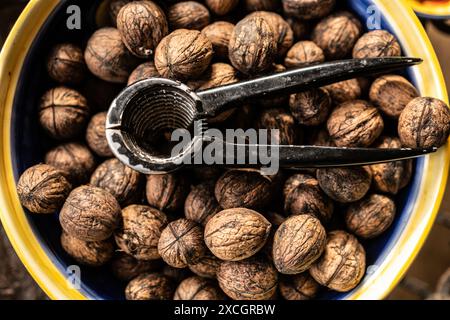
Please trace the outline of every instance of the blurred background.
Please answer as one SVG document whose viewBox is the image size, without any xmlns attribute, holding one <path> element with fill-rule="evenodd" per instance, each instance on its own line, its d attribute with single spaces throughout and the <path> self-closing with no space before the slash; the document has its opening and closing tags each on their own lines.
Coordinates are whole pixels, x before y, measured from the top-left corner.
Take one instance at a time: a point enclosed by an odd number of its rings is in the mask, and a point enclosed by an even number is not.
<svg viewBox="0 0 450 320">
<path fill-rule="evenodd" d="M 442 298 L 438 291 L 450 292 L 450 184 L 448 184 L 439 215 L 424 246 L 406 276 L 387 299 L 431 299 Z M 48 299 L 35 283 L 18 259 L 7 238 L 3 229 L 0 224 L 0 299 Z M 437 53 L 447 82 L 447 87 L 450 88 L 450 39 L 450 35 L 441 31 L 432 24 L 424 22 L 427 31 Z M 0 7 L 0 48 L 4 42 L 15 21 L 26 4 L 27 0 L 0 0 Z"/>
</svg>

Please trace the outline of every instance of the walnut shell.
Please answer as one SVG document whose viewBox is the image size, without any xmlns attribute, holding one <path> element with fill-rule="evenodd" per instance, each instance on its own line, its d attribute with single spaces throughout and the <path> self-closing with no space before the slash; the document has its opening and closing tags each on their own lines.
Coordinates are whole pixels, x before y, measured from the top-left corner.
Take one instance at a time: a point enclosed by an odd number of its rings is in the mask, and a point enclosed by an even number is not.
<svg viewBox="0 0 450 320">
<path fill-rule="evenodd" d="M 59 83 L 68 84 L 79 84 L 84 79 L 86 72 L 86 66 L 81 48 L 76 45 L 69 43 L 63 43 L 55 46 L 51 51 L 47 60 L 47 70 L 50 77 Z"/>
<path fill-rule="evenodd" d="M 390 117 L 396 118 L 399 117 L 406 105 L 415 98 L 419 97 L 419 93 L 415 87 L 405 78 L 397 75 L 385 75 L 376 79 L 373 83 L 370 89 L 370 100 L 385 114 Z"/>
<path fill-rule="evenodd" d="M 160 77 L 159 73 L 155 66 L 153 62 L 145 62 L 136 67 L 130 75 L 128 79 L 128 83 L 127 84 L 128 86 L 142 80 L 154 77 Z"/>
<path fill-rule="evenodd" d="M 80 134 L 84 129 L 89 117 L 90 109 L 84 96 L 75 90 L 64 87 L 56 87 L 46 92 L 41 98 L 39 112 L 39 121 L 44 130 L 53 138 L 60 140 L 64 140 L 73 138 Z"/>
<path fill-rule="evenodd" d="M 228 48 L 230 39 L 234 29 L 234 25 L 232 23 L 224 21 L 217 21 L 203 28 L 201 32 L 210 40 L 213 46 L 214 56 L 221 59 L 228 59 Z"/>
<path fill-rule="evenodd" d="M 270 222 L 263 216 L 257 212 L 249 209 L 241 208 L 235 208 L 233 209 L 223 210 L 212 217 L 205 226 L 204 239 L 207 246 L 214 255 L 222 260 L 229 261 L 237 261 L 245 259 L 257 253 L 264 245 L 267 240 L 271 227 Z"/>
<path fill-rule="evenodd" d="M 342 103 L 333 110 L 327 122 L 327 128 L 330 135 L 338 147 L 369 147 L 380 135 L 384 128 L 384 122 L 377 108 L 373 107 L 370 103 L 362 100 L 356 100 Z"/>
<path fill-rule="evenodd" d="M 112 28 L 103 28 L 96 31 L 89 40 L 85 52 L 85 61 L 90 71 L 96 76 L 105 81 L 117 83 L 126 83 L 131 72 L 139 63 L 139 62 L 123 44 L 119 30 Z"/>
<path fill-rule="evenodd" d="M 167 277 L 158 273 L 144 273 L 130 281 L 125 290 L 126 300 L 168 300 L 172 299 L 174 290 L 174 286 L 170 278 Z"/>
<path fill-rule="evenodd" d="M 229 47 L 229 58 L 233 66 L 244 74 L 256 74 L 261 73 L 269 69 L 274 61 L 277 54 L 277 40 L 274 32 L 270 24 L 263 18 L 256 16 L 248 16 L 237 23 L 230 38 Z"/>
<path fill-rule="evenodd" d="M 376 190 L 381 192 L 393 194 L 393 195 L 397 194 L 399 190 L 407 186 L 412 176 L 412 167 L 413 163 L 412 160 L 405 160 L 401 161 L 396 161 L 387 163 L 375 164 L 370 166 L 373 177 L 373 184 Z M 397 138 L 383 137 L 375 147 L 380 148 L 401 148 L 401 141 Z"/>
<path fill-rule="evenodd" d="M 91 150 L 93 150 L 98 156 L 103 157 L 112 157 L 113 155 L 111 150 L 107 141 L 105 129 L 107 112 L 100 112 L 93 116 L 90 121 L 87 128 L 86 133 L 86 139 L 87 143 Z"/>
<path fill-rule="evenodd" d="M 261 113 L 257 122 L 257 127 L 263 129 L 268 129 L 269 140 L 268 142 L 269 144 L 292 145 L 297 144 L 299 137 L 299 129 L 295 122 L 294 117 L 281 108 L 271 109 L 265 110 Z M 273 129 L 279 130 L 279 135 L 272 137 Z M 276 139 L 272 138 L 276 137 Z"/>
<path fill-rule="evenodd" d="M 111 0 L 109 3 L 109 9 L 108 11 L 112 25 L 116 26 L 117 24 L 117 18 L 118 14 L 123 7 L 127 4 L 135 0 Z"/>
<path fill-rule="evenodd" d="M 160 75 L 164 77 L 176 79 L 181 81 L 200 76 L 208 67 L 211 61 L 213 54 L 213 49 L 211 41 L 199 31 L 194 30 L 178 29 L 162 39 L 157 48 L 155 54 L 155 65 Z"/>
<path fill-rule="evenodd" d="M 276 269 L 268 260 L 261 257 L 253 257 L 248 259 L 240 261 L 226 261 L 221 264 L 217 271 L 217 279 L 221 288 L 228 297 L 235 300 L 268 300 L 272 298 L 276 291 L 277 286 L 278 276 Z"/>
<path fill-rule="evenodd" d="M 215 197 L 214 192 L 214 184 L 207 182 L 208 183 L 203 183 L 193 187 L 190 192 L 186 199 L 184 208 L 185 216 L 188 219 L 196 222 L 204 226 L 215 214 L 221 210 L 221 209 Z"/>
<path fill-rule="evenodd" d="M 318 259 L 322 253 L 324 249 L 326 241 L 326 231 L 318 219 L 310 215 L 297 215 L 289 218 L 280 225 L 275 234 L 273 245 L 273 261 L 278 271 L 284 274 L 296 274 L 301 273 L 309 269 L 312 263 Z"/>
<path fill-rule="evenodd" d="M 130 205 L 122 210 L 122 228 L 115 232 L 115 239 L 119 248 L 139 260 L 153 260 L 161 258 L 158 252 L 158 242 L 162 232 L 168 223 L 168 220 L 165 214 L 158 210 L 148 206 L 142 205 Z"/>
<path fill-rule="evenodd" d="M 450 110 L 446 103 L 438 99 L 425 97 L 420 99 L 420 97 L 411 101 L 402 112 L 399 118 L 398 127 L 398 132 L 403 146 L 411 148 L 421 148 L 440 147 L 446 143 L 450 132 Z"/>
<path fill-rule="evenodd" d="M 64 232 L 61 236 L 61 244 L 64 250 L 80 264 L 95 267 L 101 266 L 108 262 L 112 258 L 114 251 L 114 245 L 110 238 L 102 241 L 86 241 L 80 240 Z"/>
<path fill-rule="evenodd" d="M 342 81 L 335 83 L 331 84 L 324 87 L 329 93 L 331 97 L 334 102 L 339 104 L 345 102 L 355 100 L 360 98 L 362 94 L 362 90 L 359 79 L 351 79 L 349 80 Z"/>
<path fill-rule="evenodd" d="M 164 212 L 175 212 L 182 209 L 189 191 L 189 184 L 187 179 L 180 174 L 174 173 L 159 175 L 159 174 L 147 176 L 146 195 L 147 200 L 150 205 Z"/>
<path fill-rule="evenodd" d="M 206 253 L 207 249 L 203 240 L 203 230 L 200 225 L 187 219 L 182 218 L 169 223 L 167 227 L 162 231 L 158 246 L 159 253 L 164 261 L 171 266 L 178 268 L 183 268 L 191 264 L 197 263 Z"/>
<path fill-rule="evenodd" d="M 59 219 L 62 227 L 69 235 L 76 237 L 81 240 L 88 241 L 101 241 L 110 238 L 119 223 L 120 215 L 120 207 L 115 198 L 108 192 L 100 188 L 89 186 L 80 186 L 72 191 L 66 201 L 60 213 Z"/>
<path fill-rule="evenodd" d="M 363 198 L 370 188 L 372 177 L 368 170 L 362 167 L 350 167 L 346 168 L 342 167 L 343 168 L 322 168 L 317 170 L 317 179 L 322 190 L 331 198 L 336 201 L 343 203 L 348 203 L 357 201 Z"/>
<path fill-rule="evenodd" d="M 154 50 L 163 37 L 164 37 L 169 33 L 166 17 L 162 9 L 152 1 L 134 1 L 120 8 L 117 18 L 117 27 L 120 32 L 123 42 L 130 51 L 130 52 L 140 58 L 148 58 L 152 55 Z"/>
<path fill-rule="evenodd" d="M 284 276 L 280 278 L 279 287 L 280 292 L 282 297 L 287 300 L 309 300 L 315 298 L 321 286 L 307 273 L 303 273 L 298 275 L 288 276 Z"/>
<path fill-rule="evenodd" d="M 358 285 L 365 273 L 366 261 L 365 251 L 363 247 L 354 236 L 343 231 L 334 231 L 329 233 L 325 250 L 321 258 L 311 267 L 310 272 L 311 276 L 320 284 L 338 292 L 346 292 L 354 288 Z"/>
<path fill-rule="evenodd" d="M 324 122 L 325 122 L 332 107 L 332 101 L 330 95 L 326 89 L 318 88 L 290 95 L 289 105 L 292 114 L 300 124 L 308 126 L 316 126 Z"/>
<path fill-rule="evenodd" d="M 246 10 L 250 12 L 255 11 L 277 11 L 277 10 L 280 6 L 280 0 L 243 0 Z"/>
<path fill-rule="evenodd" d="M 255 17 L 260 17 L 266 20 L 271 27 L 274 33 L 276 44 L 277 42 L 277 53 L 278 57 L 283 57 L 286 53 L 292 46 L 294 42 L 294 35 L 292 30 L 289 24 L 283 17 L 278 14 L 274 12 L 262 11 L 258 11 L 251 13 L 248 17 L 254 16 Z"/>
<path fill-rule="evenodd" d="M 262 207 L 269 203 L 272 197 L 272 182 L 270 178 L 266 176 L 262 176 L 259 172 L 255 171 L 241 170 L 231 170 L 224 173 L 218 180 L 215 187 L 215 196 L 220 206 L 225 209 L 243 207 L 252 209 Z"/>
<path fill-rule="evenodd" d="M 221 262 L 222 261 L 215 256 L 208 250 L 206 253 L 197 263 L 189 265 L 189 269 L 195 274 L 201 277 L 215 279 L 216 277 L 217 270 Z"/>
<path fill-rule="evenodd" d="M 170 26 L 172 30 L 183 29 L 200 30 L 208 25 L 210 20 L 210 15 L 208 9 L 202 4 L 198 2 L 194 1 L 181 1 L 169 7 L 167 11 L 167 15 Z"/>
<path fill-rule="evenodd" d="M 214 283 L 210 280 L 202 278 L 197 276 L 193 276 L 183 280 L 178 286 L 175 292 L 174 296 L 174 300 L 224 300 L 225 296 L 219 287 Z"/>
<path fill-rule="evenodd" d="M 283 8 L 284 12 L 288 15 L 303 19 L 315 19 L 323 17 L 327 15 L 334 9 L 336 2 L 335 0 L 282 0 Z"/>
<path fill-rule="evenodd" d="M 133 256 L 123 253 L 119 252 L 113 259 L 111 262 L 111 270 L 115 277 L 122 281 L 129 281 L 141 274 L 149 272 L 154 272 L 161 268 L 161 260 L 156 260 L 144 261 L 135 259 Z"/>
<path fill-rule="evenodd" d="M 63 172 L 51 166 L 44 164 L 39 164 L 25 170 L 20 177 L 17 186 L 17 191 L 21 204 L 33 213 L 40 213 L 44 214 L 53 213 L 59 209 L 60 209 L 70 192 L 72 187 L 65 177 Z"/>
<path fill-rule="evenodd" d="M 394 219 L 396 211 L 396 207 L 394 201 L 383 195 L 373 194 L 349 206 L 346 211 L 345 219 L 348 230 L 357 236 L 365 239 L 369 239 L 377 237 L 388 229 L 392 223 Z"/>
<path fill-rule="evenodd" d="M 192 89 L 199 90 L 204 90 L 224 85 L 238 82 L 239 80 L 237 77 L 237 72 L 231 65 L 224 63 L 218 63 L 210 64 L 208 69 L 197 79 L 192 81 L 189 81 L 188 84 Z M 212 122 L 209 118 L 207 122 Z"/>
<path fill-rule="evenodd" d="M 206 4 L 211 11 L 215 14 L 219 16 L 223 16 L 228 14 L 229 13 L 236 7 L 239 2 L 239 0 L 205 0 Z"/>
<path fill-rule="evenodd" d="M 326 222 L 330 220 L 333 213 L 334 207 L 333 203 L 324 192 L 320 189 L 319 182 L 314 177 L 307 174 L 299 173 L 300 174 L 295 174 L 288 179 L 285 183 L 283 191 L 284 197 L 284 209 L 287 215 L 292 215 L 311 214 L 322 221 Z"/>
<path fill-rule="evenodd" d="M 305 65 L 318 62 L 325 62 L 325 57 L 322 49 L 313 42 L 305 40 L 295 43 L 289 50 L 284 61 L 285 66 L 289 68 L 306 66 Z"/>
<path fill-rule="evenodd" d="M 388 57 L 391 56 L 401 56 L 401 49 L 400 45 L 394 35 L 391 34 L 385 30 L 374 30 L 362 35 L 360 39 L 356 43 L 353 49 L 353 58 L 361 59 L 366 58 Z"/>
<path fill-rule="evenodd" d="M 61 170 L 65 175 L 69 181 L 76 185 L 88 182 L 90 174 L 95 170 L 96 163 L 95 158 L 91 151 L 84 144 L 74 142 L 60 145 L 48 151 L 45 157 L 45 163 Z"/>
<path fill-rule="evenodd" d="M 350 12 L 342 11 L 331 15 L 325 18 L 317 24 L 312 34 L 312 40 L 320 47 L 321 47 L 327 59 L 332 60 L 344 58 L 351 55 L 352 50 L 362 31 L 362 26 L 358 19 Z"/>
<path fill-rule="evenodd" d="M 141 186 L 142 188 L 142 177 L 140 173 L 123 164 L 122 162 L 115 158 L 106 161 L 99 165 L 92 175 L 90 180 L 90 184 L 108 191 L 116 198 L 119 204 L 126 205 L 132 202 L 142 195 Z"/>
</svg>

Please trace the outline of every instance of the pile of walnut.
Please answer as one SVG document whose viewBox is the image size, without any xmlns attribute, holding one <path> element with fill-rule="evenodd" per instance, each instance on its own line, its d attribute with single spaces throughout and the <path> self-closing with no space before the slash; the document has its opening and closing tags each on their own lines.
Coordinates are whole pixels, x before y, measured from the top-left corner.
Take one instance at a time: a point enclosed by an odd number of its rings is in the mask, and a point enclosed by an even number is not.
<svg viewBox="0 0 450 320">
<path fill-rule="evenodd" d="M 251 170 L 224 170 L 212 167 L 163 175 L 142 176 L 113 158 L 105 138 L 105 111 L 114 96 L 126 85 L 148 77 L 159 76 L 182 80 L 195 89 L 203 89 L 234 82 L 254 76 L 327 60 L 401 55 L 401 47 L 393 35 L 381 30 L 366 32 L 355 16 L 331 0 L 222 0 L 157 2 L 116 0 L 111 2 L 110 11 L 113 23 L 95 32 L 83 47 L 67 43 L 54 46 L 47 61 L 48 75 L 58 84 L 44 94 L 40 103 L 40 124 L 49 136 L 61 143 L 47 153 L 44 162 L 26 170 L 18 181 L 18 194 L 23 205 L 32 213 L 41 214 L 60 212 L 61 242 L 65 251 L 81 264 L 95 267 L 107 264 L 119 279 L 128 282 L 125 292 L 127 299 L 263 299 L 313 299 L 321 288 L 345 292 L 357 287 L 366 272 L 366 254 L 362 244 L 386 231 L 396 215 L 395 197 L 409 182 L 412 175 L 412 161 L 404 161 L 361 167 L 283 172 L 269 178 Z M 264 128 L 281 130 L 280 143 L 383 148 L 443 146 L 450 131 L 450 113 L 444 102 L 431 98 L 421 98 L 412 84 L 402 76 L 389 74 L 375 79 L 355 79 L 296 94 L 252 101 L 216 118 L 222 128 Z"/>
</svg>

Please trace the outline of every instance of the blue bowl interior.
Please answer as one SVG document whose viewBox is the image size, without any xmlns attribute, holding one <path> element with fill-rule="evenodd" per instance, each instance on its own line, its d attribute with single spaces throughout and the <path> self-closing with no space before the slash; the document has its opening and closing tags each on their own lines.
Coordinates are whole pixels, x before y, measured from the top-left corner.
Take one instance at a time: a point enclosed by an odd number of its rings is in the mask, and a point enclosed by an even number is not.
<svg viewBox="0 0 450 320">
<path fill-rule="evenodd" d="M 95 13 L 100 1 L 73 1 L 69 4 L 78 4 L 82 10 L 82 30 L 67 30 L 66 25 L 67 16 L 66 11 L 69 1 L 62 1 L 49 17 L 39 33 L 27 55 L 20 77 L 15 96 L 11 124 L 11 133 L 12 159 L 14 175 L 17 182 L 21 173 L 29 167 L 43 161 L 44 151 L 53 146 L 56 142 L 49 141 L 39 127 L 38 118 L 38 106 L 41 95 L 49 88 L 56 85 L 48 78 L 45 68 L 46 57 L 53 44 L 66 41 L 84 44 L 95 29 Z M 396 243 L 411 215 L 413 203 L 417 198 L 424 162 L 422 158 L 415 162 L 415 173 L 410 185 L 397 196 L 398 213 L 394 222 L 390 229 L 380 237 L 374 240 L 363 243 L 367 252 L 367 266 L 377 266 L 381 264 L 390 250 Z M 37 215 L 27 214 L 28 220 L 33 230 L 47 254 L 60 271 L 65 274 L 68 267 L 77 263 L 61 249 L 59 238 L 62 231 L 57 216 Z M 107 266 L 102 268 L 96 268 L 82 267 L 81 276 L 81 291 L 86 297 L 94 299 L 123 299 L 125 283 L 121 283 L 111 275 Z M 347 8 L 351 10 L 365 22 L 368 16 L 368 7 L 374 3 L 370 0 L 346 1 Z M 325 291 L 320 296 L 324 299 L 345 299 L 352 292 L 344 293 Z M 395 34 L 383 16 L 381 27 L 390 31 Z M 415 82 L 412 73 L 405 74 L 413 83 Z M 62 282 L 61 286 L 67 285 Z"/>
</svg>

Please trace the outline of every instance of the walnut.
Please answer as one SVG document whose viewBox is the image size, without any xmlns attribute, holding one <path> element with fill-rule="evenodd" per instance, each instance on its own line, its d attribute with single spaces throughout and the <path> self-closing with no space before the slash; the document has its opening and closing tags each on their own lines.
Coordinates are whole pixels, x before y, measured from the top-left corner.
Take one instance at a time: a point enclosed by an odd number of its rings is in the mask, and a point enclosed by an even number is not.
<svg viewBox="0 0 450 320">
<path fill-rule="evenodd" d="M 157 247 L 162 231 L 168 223 L 168 220 L 165 214 L 158 210 L 148 206 L 142 205 L 130 205 L 122 210 L 122 227 L 115 234 L 115 239 L 119 248 L 139 260 L 154 260 L 160 258 Z"/>
<path fill-rule="evenodd" d="M 280 108 L 280 106 L 283 106 L 287 105 L 289 99 L 289 95 L 283 94 L 269 94 L 271 95 L 264 96 L 256 99 L 254 103 L 254 104 L 259 105 L 261 109 L 276 108 Z M 280 64 L 273 64 L 269 71 L 268 71 L 270 74 L 282 72 L 286 71 L 286 67 L 284 65 Z"/>
<path fill-rule="evenodd" d="M 362 94 L 362 90 L 359 79 L 351 79 L 349 80 L 342 81 L 335 83 L 331 84 L 324 87 L 329 93 L 333 101 L 339 104 L 345 102 L 355 100 L 360 98 Z"/>
<path fill-rule="evenodd" d="M 393 195 L 397 194 L 399 190 L 407 186 L 411 178 L 413 161 L 411 160 L 404 160 L 402 161 L 397 161 L 386 163 L 375 164 L 370 166 L 373 177 L 373 184 L 376 190 L 381 192 L 393 194 Z M 401 144 L 399 138 L 383 137 L 375 147 L 380 148 L 401 148 Z"/>
<path fill-rule="evenodd" d="M 120 207 L 115 198 L 108 192 L 100 188 L 89 186 L 80 186 L 72 191 L 66 201 L 60 213 L 59 219 L 62 227 L 68 234 L 84 241 L 101 241 L 110 238 L 119 223 L 120 215 Z"/>
<path fill-rule="evenodd" d="M 237 72 L 232 66 L 226 63 L 219 63 L 210 64 L 209 68 L 197 79 L 187 83 L 192 89 L 199 90 L 204 90 L 224 85 L 239 82 L 236 74 Z"/>
<path fill-rule="evenodd" d="M 325 122 L 332 107 L 332 101 L 327 90 L 322 88 L 318 88 L 290 95 L 289 105 L 292 114 L 300 124 L 308 126 L 315 126 Z"/>
<path fill-rule="evenodd" d="M 141 64 L 135 69 L 133 71 L 130 75 L 128 79 L 128 83 L 127 84 L 128 86 L 142 80 L 154 77 L 160 77 L 159 73 L 155 66 L 153 62 L 146 62 Z"/>
<path fill-rule="evenodd" d="M 316 127 L 309 136 L 308 139 L 309 137 L 307 144 L 310 145 L 321 146 L 332 147 L 336 147 L 335 143 L 329 135 L 328 131 L 326 128 Z"/>
<path fill-rule="evenodd" d="M 388 57 L 391 56 L 401 56 L 401 48 L 395 36 L 384 30 L 375 30 L 367 33 L 362 36 L 356 43 L 353 49 L 353 58 L 361 59 L 366 58 Z"/>
<path fill-rule="evenodd" d="M 267 240 L 271 227 L 271 225 L 264 216 L 253 210 L 242 208 L 235 208 L 233 209 L 223 210 L 212 217 L 205 226 L 204 237 L 205 243 L 214 255 L 222 260 L 231 261 L 237 261 L 245 259 L 257 253 L 264 245 Z"/>
<path fill-rule="evenodd" d="M 305 41 L 307 40 L 298 42 L 291 47 L 287 53 L 284 63 L 288 68 L 305 66 L 305 65 L 318 62 L 324 62 L 325 58 L 324 54 L 321 48 L 311 41 Z"/>
<path fill-rule="evenodd" d="M 252 13 L 247 17 L 260 17 L 266 20 L 267 23 L 272 27 L 277 45 L 277 53 L 278 57 L 284 57 L 287 51 L 292 47 L 294 40 L 294 36 L 293 31 L 287 21 L 283 19 L 280 15 L 274 12 L 262 11 L 257 11 Z"/>
<path fill-rule="evenodd" d="M 262 207 L 269 203 L 272 197 L 272 179 L 267 176 L 262 176 L 259 172 L 250 170 L 230 170 L 223 174 L 216 183 L 215 190 L 215 195 L 221 207 L 225 209 L 241 207 L 250 208 L 252 209 Z"/>
<path fill-rule="evenodd" d="M 214 56 L 221 59 L 228 59 L 228 48 L 230 39 L 234 29 L 234 25 L 232 23 L 224 21 L 217 21 L 203 28 L 201 32 L 210 40 L 213 46 Z"/>
<path fill-rule="evenodd" d="M 53 213 L 61 208 L 72 187 L 65 177 L 63 172 L 51 166 L 44 164 L 39 164 L 25 170 L 20 177 L 17 186 L 17 191 L 21 204 L 31 212 L 44 214 Z"/>
<path fill-rule="evenodd" d="M 358 19 L 352 14 L 345 11 L 341 11 L 327 17 L 318 23 L 312 34 L 312 39 L 318 46 L 322 48 L 327 59 L 334 60 L 344 58 L 350 55 L 355 44 L 362 32 L 362 26 Z"/>
<path fill-rule="evenodd" d="M 175 292 L 174 296 L 174 300 L 224 300 L 225 296 L 219 287 L 214 283 L 210 280 L 202 278 L 197 276 L 193 276 L 186 279 L 181 282 L 178 286 Z"/>
<path fill-rule="evenodd" d="M 415 87 L 405 78 L 397 75 L 384 75 L 374 81 L 370 89 L 370 99 L 383 113 L 390 117 L 396 118 L 400 116 L 401 113 L 408 103 L 415 98 L 419 97 L 419 93 Z"/>
<path fill-rule="evenodd" d="M 240 261 L 226 261 L 221 264 L 217 271 L 217 279 L 221 288 L 228 297 L 235 300 L 268 300 L 272 298 L 275 293 L 277 287 L 278 275 L 276 269 L 268 260 L 261 257 L 253 257 L 248 259 Z"/>
<path fill-rule="evenodd" d="M 400 115 L 398 125 L 398 132 L 403 146 L 411 148 L 421 148 L 440 147 L 445 144 L 448 138 L 450 130 L 450 113 L 449 108 L 446 103 L 438 99 L 425 97 L 420 99 L 420 97 L 412 100 L 405 108 Z"/>
<path fill-rule="evenodd" d="M 191 276 L 192 276 L 192 274 L 188 268 L 176 268 L 166 264 L 163 268 L 162 270 L 162 274 L 163 274 L 169 278 L 175 283 L 179 283 L 185 279 Z"/>
<path fill-rule="evenodd" d="M 39 115 L 40 124 L 51 137 L 60 140 L 65 140 L 73 138 L 80 134 L 84 129 L 89 117 L 90 109 L 84 96 L 75 90 L 64 87 L 56 87 L 46 92 L 42 97 L 40 102 Z"/>
<path fill-rule="evenodd" d="M 161 8 L 152 1 L 134 1 L 122 7 L 119 12 L 117 18 L 117 27 L 122 37 L 122 40 L 131 53 L 140 58 L 149 58 L 160 41 L 164 37 L 168 34 L 168 23 L 165 15 Z"/>
<path fill-rule="evenodd" d="M 303 19 L 315 19 L 323 17 L 327 15 L 334 9 L 336 1 L 334 0 L 282 0 L 284 12 L 288 15 Z"/>
<path fill-rule="evenodd" d="M 215 14 L 219 16 L 223 16 L 228 14 L 229 13 L 236 7 L 239 2 L 239 0 L 206 0 L 206 4 L 211 11 Z"/>
<path fill-rule="evenodd" d="M 348 230 L 355 234 L 357 236 L 365 239 L 369 239 L 377 237 L 387 230 L 392 223 L 394 219 L 396 211 L 396 207 L 394 201 L 383 195 L 373 194 L 349 206 L 346 211 L 345 219 Z"/>
<path fill-rule="evenodd" d="M 203 230 L 199 224 L 184 218 L 169 223 L 167 227 L 162 232 L 158 245 L 158 251 L 164 261 L 171 266 L 178 268 L 183 268 L 191 264 L 197 263 L 206 253 L 207 249 L 203 240 Z"/>
<path fill-rule="evenodd" d="M 299 173 L 300 174 L 295 174 L 288 179 L 285 183 L 283 191 L 284 199 L 284 209 L 287 215 L 292 215 L 311 214 L 322 221 L 326 222 L 330 220 L 333 213 L 334 207 L 333 203 L 324 192 L 320 189 L 319 182 L 312 176 L 307 174 Z"/>
<path fill-rule="evenodd" d="M 173 283 L 170 278 L 167 277 L 158 273 L 144 273 L 130 281 L 125 290 L 126 300 L 168 300 L 172 299 L 174 291 L 174 287 Z"/>
<path fill-rule="evenodd" d="M 106 134 L 105 129 L 107 112 L 100 112 L 93 116 L 90 121 L 87 128 L 86 133 L 86 140 L 91 150 L 93 150 L 98 156 L 103 157 L 112 157 L 113 155 L 106 138 Z"/>
<path fill-rule="evenodd" d="M 229 58 L 233 66 L 244 74 L 256 74 L 261 73 L 269 69 L 274 61 L 277 54 L 277 40 L 274 32 L 270 24 L 263 18 L 256 16 L 248 16 L 236 24 L 229 42 Z"/>
<path fill-rule="evenodd" d="M 215 214 L 221 210 L 221 209 L 215 197 L 214 192 L 214 183 L 206 182 L 193 187 L 190 192 L 186 199 L 184 207 L 185 217 L 190 220 L 194 221 L 204 226 Z"/>
<path fill-rule="evenodd" d="M 56 167 L 64 173 L 68 180 L 72 182 L 72 184 L 76 185 L 88 182 L 91 173 L 95 170 L 96 164 L 94 156 L 90 150 L 84 145 L 80 143 L 73 142 L 60 145 L 48 151 L 45 157 L 45 163 L 52 166 Z"/>
<path fill-rule="evenodd" d="M 343 168 L 322 168 L 317 170 L 317 179 L 322 190 L 332 199 L 341 203 L 348 203 L 357 201 L 364 197 L 370 187 L 372 177 L 368 170 L 362 167 L 350 167 L 346 168 L 342 167 Z"/>
<path fill-rule="evenodd" d="M 309 36 L 310 30 L 310 25 L 307 21 L 293 17 L 289 17 L 286 21 L 288 22 L 294 34 L 294 39 L 298 41 L 299 40 L 303 40 Z"/>
<path fill-rule="evenodd" d="M 292 145 L 297 144 L 299 136 L 299 129 L 295 121 L 293 116 L 280 107 L 276 109 L 271 109 L 265 110 L 261 113 L 257 122 L 257 127 L 263 129 L 268 129 L 268 134 L 270 139 L 268 142 L 269 144 Z M 279 130 L 279 137 L 278 135 L 274 141 L 269 134 L 271 134 L 273 129 Z"/>
<path fill-rule="evenodd" d="M 213 49 L 211 41 L 199 31 L 194 30 L 178 29 L 166 36 L 159 44 L 155 53 L 155 65 L 161 76 L 176 79 L 181 81 L 200 76 L 208 67 L 211 61 L 213 54 Z"/>
<path fill-rule="evenodd" d="M 113 259 L 111 262 L 111 270 L 115 277 L 122 281 L 129 281 L 141 274 L 149 272 L 154 272 L 160 269 L 161 264 L 161 260 L 156 260 L 144 261 L 135 259 L 133 256 L 123 253 L 119 252 Z"/>
<path fill-rule="evenodd" d="M 307 273 L 303 273 L 298 275 L 288 276 L 284 275 L 284 276 L 280 278 L 279 286 L 280 292 L 283 298 L 287 300 L 309 300 L 315 298 L 321 286 Z"/>
<path fill-rule="evenodd" d="M 343 231 L 333 231 L 328 234 L 327 244 L 324 253 L 320 259 L 311 267 L 310 272 L 311 276 L 320 284 L 336 291 L 343 292 L 349 291 L 358 285 L 365 273 L 366 261 L 364 248 L 355 237 Z"/>
<path fill-rule="evenodd" d="M 215 256 L 208 250 L 206 253 L 197 263 L 189 265 L 189 268 L 192 272 L 201 277 L 215 279 L 216 277 L 217 270 L 221 262 L 222 261 Z"/>
<path fill-rule="evenodd" d="M 330 135 L 338 147 L 369 147 L 380 135 L 384 128 L 384 123 L 382 118 L 377 109 L 367 102 L 362 100 L 355 100 L 353 101 L 345 102 L 341 104 L 333 110 L 327 122 L 327 127 Z"/>
<path fill-rule="evenodd" d="M 172 30 L 183 29 L 200 30 L 208 25 L 210 20 L 210 15 L 208 9 L 202 4 L 198 2 L 194 1 L 183 1 L 175 4 L 170 7 L 167 12 L 168 20 Z"/>
<path fill-rule="evenodd" d="M 86 241 L 80 240 L 64 232 L 61 236 L 61 244 L 64 250 L 80 264 L 95 267 L 101 266 L 108 262 L 112 258 L 114 251 L 114 245 L 111 239 L 104 240 L 100 241 Z"/>
<path fill-rule="evenodd" d="M 189 184 L 187 178 L 178 173 L 171 173 L 161 175 L 157 174 L 147 176 L 146 195 L 147 200 L 150 205 L 164 212 L 175 212 L 182 209 L 189 191 Z"/>
<path fill-rule="evenodd" d="M 284 274 L 297 274 L 308 270 L 312 263 L 319 258 L 323 251 L 326 241 L 326 231 L 318 219 L 310 215 L 296 215 L 289 218 L 279 226 L 274 236 L 273 249 L 273 261 L 278 271 Z"/>
<path fill-rule="evenodd" d="M 122 41 L 120 31 L 114 28 L 103 28 L 96 31 L 89 40 L 85 52 L 85 61 L 90 71 L 96 76 L 105 81 L 117 83 L 126 83 L 131 72 L 139 63 L 139 61 L 128 50 Z"/>
<path fill-rule="evenodd" d="M 280 6 L 280 0 L 243 0 L 246 9 L 251 12 L 254 11 L 277 11 L 277 10 Z"/>
<path fill-rule="evenodd" d="M 81 48 L 76 45 L 69 43 L 63 43 L 55 46 L 51 51 L 47 60 L 47 70 L 50 77 L 59 83 L 68 84 L 79 84 L 84 79 L 86 72 L 86 66 Z"/>
<path fill-rule="evenodd" d="M 118 14 L 123 7 L 127 4 L 135 0 L 111 0 L 109 3 L 109 9 L 108 11 L 112 25 L 116 26 L 117 24 L 117 18 Z"/>
<path fill-rule="evenodd" d="M 142 192 L 141 188 L 143 180 L 141 174 L 127 166 L 117 159 L 113 158 L 106 161 L 99 165 L 92 175 L 89 183 L 94 186 L 99 187 L 108 191 L 115 197 L 120 204 L 125 205 L 129 204 L 141 196 Z"/>
</svg>

